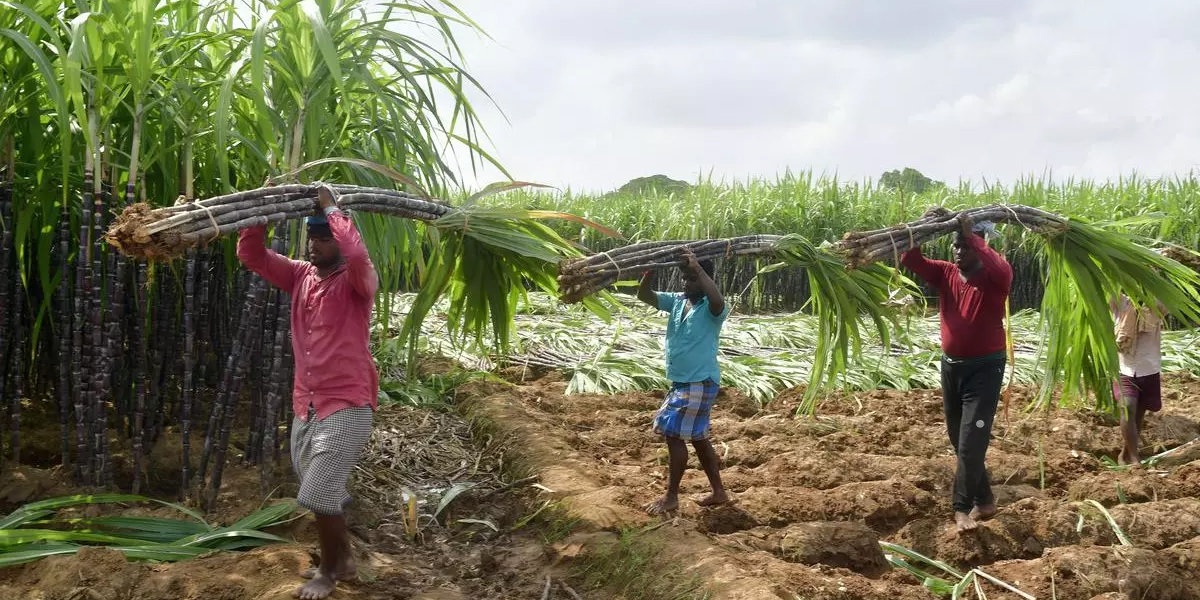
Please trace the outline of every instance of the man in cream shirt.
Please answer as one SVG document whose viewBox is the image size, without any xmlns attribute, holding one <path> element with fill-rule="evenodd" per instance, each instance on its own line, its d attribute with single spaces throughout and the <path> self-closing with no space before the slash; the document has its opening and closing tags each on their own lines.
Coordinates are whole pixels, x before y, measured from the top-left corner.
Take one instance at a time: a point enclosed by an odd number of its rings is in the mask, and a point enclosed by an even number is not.
<svg viewBox="0 0 1200 600">
<path fill-rule="evenodd" d="M 1139 442 L 1146 411 L 1155 412 L 1161 410 L 1161 332 L 1166 308 L 1160 303 L 1156 310 L 1149 307 L 1136 307 L 1127 297 L 1123 296 L 1114 303 L 1115 333 L 1118 350 L 1120 373 L 1118 382 L 1114 386 L 1114 397 L 1120 406 L 1123 446 L 1119 459 L 1120 464 L 1136 465 L 1140 462 Z"/>
</svg>

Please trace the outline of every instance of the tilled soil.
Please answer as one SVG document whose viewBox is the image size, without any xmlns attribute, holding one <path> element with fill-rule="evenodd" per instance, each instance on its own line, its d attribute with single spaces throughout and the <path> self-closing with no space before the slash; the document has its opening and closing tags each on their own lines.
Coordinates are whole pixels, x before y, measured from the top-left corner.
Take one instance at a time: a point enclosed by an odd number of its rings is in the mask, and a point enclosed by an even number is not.
<svg viewBox="0 0 1200 600">
<path fill-rule="evenodd" d="M 348 512 L 359 577 L 340 584 L 332 599 L 393 600 L 432 600 L 521 599 L 541 597 L 547 575 L 556 579 L 570 575 L 550 564 L 554 555 L 537 528 L 539 522 L 517 528 L 539 505 L 527 485 L 498 490 L 500 447 L 472 446 L 469 424 L 454 414 L 387 405 L 376 414 L 376 435 L 359 468 L 378 470 L 359 473 L 353 481 L 354 502 Z M 30 600 L 286 600 L 303 581 L 298 574 L 313 564 L 318 551 L 312 514 L 269 532 L 294 541 L 243 552 L 227 552 L 170 564 L 131 562 L 115 550 L 89 547 L 72 556 L 58 556 L 23 565 L 0 568 L 0 598 Z M 73 486 L 59 468 L 19 467 L 6 471 L 0 481 L 0 511 L 10 511 L 29 501 L 90 491 Z M 227 525 L 257 510 L 264 501 L 259 469 L 230 460 L 215 508 L 205 516 L 210 524 Z M 150 493 L 179 479 L 179 441 L 168 434 L 148 457 Z M 451 469 L 464 474 L 464 480 L 491 480 L 490 495 L 465 492 L 443 510 L 437 523 L 429 517 L 448 481 L 429 477 L 429 472 Z M 421 493 L 420 539 L 408 536 L 402 517 L 401 489 L 392 483 L 397 479 Z M 88 513 L 179 517 L 172 508 L 131 505 L 86 506 Z M 275 468 L 278 478 L 273 496 L 293 496 L 296 486 L 285 457 Z M 476 464 L 459 464 L 459 457 L 486 453 Z M 42 451 L 48 458 L 58 433 L 41 435 L 50 441 Z M 428 433 L 423 428 L 436 434 L 436 440 L 405 438 Z M 448 456 L 452 464 L 433 464 L 433 456 Z M 499 532 L 482 523 L 455 522 L 463 518 L 490 522 Z M 397 471 L 379 463 L 387 458 Z M 157 494 L 173 501 L 176 495 Z M 31 456 L 39 450 L 31 443 Z"/>
<path fill-rule="evenodd" d="M 1121 438 L 1115 422 L 1088 413 L 1064 411 L 1021 412 L 1028 395 L 1014 390 L 1008 417 L 998 416 L 988 460 L 1000 512 L 973 534 L 959 535 L 951 530 L 950 497 L 955 461 L 945 434 L 938 391 L 877 391 L 832 398 L 821 404 L 816 417 L 794 417 L 800 391 L 786 392 L 764 409 L 724 389 L 713 414 L 713 441 L 723 460 L 723 478 L 736 503 L 704 510 L 694 504 L 709 488 L 693 454 L 682 487 L 682 507 L 666 526 L 640 512 L 665 489 L 666 450 L 649 428 L 661 395 L 648 393 L 617 396 L 563 396 L 564 384 L 555 373 L 508 389 L 482 390 L 470 410 L 504 424 L 523 442 L 527 459 L 547 476 L 543 481 L 579 513 L 610 527 L 646 526 L 673 543 L 691 545 L 697 566 L 718 598 L 845 599 L 849 598 L 934 598 L 913 576 L 887 567 L 877 542 L 890 541 L 965 570 L 976 568 L 1038 598 L 1083 599 L 1102 597 L 1179 599 L 1200 598 L 1200 499 L 1200 461 L 1186 455 L 1150 469 L 1113 470 L 1101 458 L 1116 458 Z M 1200 437 L 1200 380 L 1183 376 L 1164 377 L 1164 411 L 1148 416 L 1142 451 L 1144 457 Z M 1093 500 L 1105 506 L 1130 543 L 1124 546 L 1100 510 L 1084 500 Z M 982 586 L 990 599 L 1020 597 L 986 581 Z"/>
<path fill-rule="evenodd" d="M 671 568 L 671 575 L 694 574 L 714 600 L 771 600 L 929 599 L 935 596 L 910 574 L 889 567 L 878 542 L 888 541 L 965 569 L 977 568 L 1039 599 L 1200 599 L 1200 452 L 1186 451 L 1152 469 L 1112 470 L 1100 458 L 1115 458 L 1120 438 L 1114 422 L 1084 413 L 1057 411 L 1028 415 L 1018 409 L 1029 398 L 1015 392 L 1008 420 L 999 416 L 988 462 L 1001 511 L 974 534 L 958 535 L 950 529 L 949 497 L 955 463 L 942 424 L 940 395 L 935 391 L 862 393 L 827 399 L 814 417 L 794 417 L 800 391 L 788 391 L 764 408 L 724 390 L 714 412 L 713 435 L 734 504 L 702 510 L 693 502 L 708 490 L 694 457 L 684 480 L 682 509 L 667 519 L 647 517 L 642 508 L 663 493 L 666 450 L 650 429 L 659 394 L 565 397 L 562 379 L 552 372 L 532 382 L 468 384 L 460 393 L 460 409 L 481 439 L 479 448 L 409 447 L 416 425 L 391 427 L 397 436 L 379 447 L 371 463 L 399 465 L 402 475 L 383 471 L 359 478 L 359 497 L 380 499 L 357 506 L 352 514 L 360 577 L 340 587 L 334 598 L 495 599 L 542 597 L 546 577 L 569 581 L 587 600 L 658 599 L 654 590 L 605 586 L 605 574 L 584 581 L 574 569 L 609 531 L 637 531 L 656 542 L 659 562 L 642 569 Z M 289 598 L 317 548 L 310 516 L 275 532 L 296 542 L 172 564 L 133 563 L 112 551 L 97 549 L 0 570 L 0 597 L 46 600 L 216 600 Z M 436 524 L 426 518 L 420 543 L 407 538 L 393 486 L 426 485 L 416 474 L 442 472 L 421 460 L 423 456 L 468 456 L 473 451 L 485 475 L 537 473 L 543 493 L 521 486 L 489 496 L 462 495 Z M 1173 375 L 1164 379 L 1165 410 L 1148 417 L 1144 456 L 1200 437 L 1200 380 Z M 7 471 L 0 487 L 0 508 L 7 510 L 33 499 L 78 492 L 54 469 L 23 467 Z M 258 508 L 262 498 L 257 469 L 230 464 L 212 521 L 226 524 Z M 528 520 L 549 496 L 581 523 L 553 533 L 558 517 Z M 150 457 L 155 482 L 170 483 L 178 469 L 169 443 Z M 1105 506 L 1129 542 L 1124 545 L 1103 514 L 1088 499 Z M 995 584 L 983 582 L 988 598 L 1019 598 Z M 279 496 L 289 494 L 287 464 L 281 464 Z M 549 599 L 574 597 L 556 584 Z M 672 592 L 663 597 L 684 600 L 702 597 Z M 472 520 L 492 522 L 498 532 Z M 51 449 L 57 434 L 45 434 Z"/>
</svg>

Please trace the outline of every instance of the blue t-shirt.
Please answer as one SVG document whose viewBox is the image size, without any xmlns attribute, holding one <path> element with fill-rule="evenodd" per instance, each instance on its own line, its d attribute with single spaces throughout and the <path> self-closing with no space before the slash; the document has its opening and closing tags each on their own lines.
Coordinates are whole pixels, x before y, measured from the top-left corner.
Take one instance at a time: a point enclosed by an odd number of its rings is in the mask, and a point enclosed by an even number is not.
<svg viewBox="0 0 1200 600">
<path fill-rule="evenodd" d="M 715 317 L 709 308 L 708 299 L 703 299 L 689 308 L 685 318 L 684 309 L 689 303 L 684 294 L 656 292 L 658 308 L 669 313 L 666 337 L 666 378 L 675 383 L 692 383 L 712 379 L 714 383 L 720 383 L 720 371 L 717 360 L 719 336 L 723 324 L 731 309 L 727 303 L 721 314 Z"/>
</svg>

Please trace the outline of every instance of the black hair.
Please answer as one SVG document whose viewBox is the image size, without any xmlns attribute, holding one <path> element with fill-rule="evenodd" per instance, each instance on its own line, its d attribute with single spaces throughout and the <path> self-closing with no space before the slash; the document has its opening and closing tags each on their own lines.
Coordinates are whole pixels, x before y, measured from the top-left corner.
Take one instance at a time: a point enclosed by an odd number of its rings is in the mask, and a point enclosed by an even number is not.
<svg viewBox="0 0 1200 600">
<path fill-rule="evenodd" d="M 708 275 L 710 279 L 715 279 L 715 273 L 714 262 L 711 260 L 703 260 L 698 262 L 704 272 Z"/>
</svg>

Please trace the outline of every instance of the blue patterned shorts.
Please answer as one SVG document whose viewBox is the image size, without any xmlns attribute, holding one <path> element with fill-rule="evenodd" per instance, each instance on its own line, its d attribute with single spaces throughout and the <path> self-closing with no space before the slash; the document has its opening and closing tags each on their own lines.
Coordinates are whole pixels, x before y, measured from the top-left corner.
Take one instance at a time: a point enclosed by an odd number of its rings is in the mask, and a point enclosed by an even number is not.
<svg viewBox="0 0 1200 600">
<path fill-rule="evenodd" d="M 719 390 L 718 384 L 709 378 L 702 382 L 684 383 L 673 383 L 655 417 L 653 431 L 666 437 L 690 441 L 709 439 L 710 414 Z"/>
</svg>

